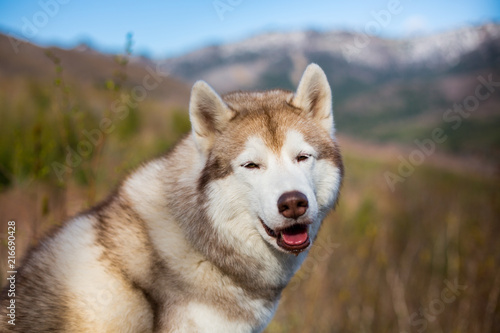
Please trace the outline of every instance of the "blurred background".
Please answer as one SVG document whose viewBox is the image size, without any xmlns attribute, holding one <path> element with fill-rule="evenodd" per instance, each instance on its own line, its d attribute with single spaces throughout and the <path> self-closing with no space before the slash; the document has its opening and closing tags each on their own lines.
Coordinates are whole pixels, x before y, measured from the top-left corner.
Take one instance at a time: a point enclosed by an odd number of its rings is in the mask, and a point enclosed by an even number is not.
<svg viewBox="0 0 500 333">
<path fill-rule="evenodd" d="M 221 93 L 241 89 L 294 88 L 307 64 L 315 61 L 325 70 L 333 90 L 335 119 L 346 168 L 346 176 L 339 205 L 326 221 L 307 261 L 286 289 L 276 315 L 265 332 L 500 332 L 500 3 L 496 1 L 412 1 L 402 0 L 354 2 L 318 1 L 205 0 L 201 1 L 98 1 L 42 0 L 0 3 L 0 278 L 4 280 L 7 262 L 6 245 L 7 221 L 16 220 L 18 259 L 50 229 L 72 215 L 102 200 L 121 179 L 143 161 L 161 155 L 190 128 L 187 111 L 190 87 L 195 80 L 204 79 Z"/>
</svg>

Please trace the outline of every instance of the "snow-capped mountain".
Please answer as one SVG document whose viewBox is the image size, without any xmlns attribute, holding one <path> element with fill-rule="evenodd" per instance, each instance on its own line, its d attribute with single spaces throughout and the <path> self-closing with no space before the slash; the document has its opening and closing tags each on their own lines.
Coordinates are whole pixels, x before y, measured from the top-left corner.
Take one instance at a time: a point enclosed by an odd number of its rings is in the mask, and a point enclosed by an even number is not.
<svg viewBox="0 0 500 333">
<path fill-rule="evenodd" d="M 349 74 L 371 83 L 375 72 L 385 72 L 384 76 L 390 75 L 391 71 L 449 70 L 459 65 L 464 56 L 481 49 L 500 49 L 500 24 L 489 23 L 481 26 L 471 26 L 427 36 L 395 40 L 381 38 L 364 34 L 338 31 L 319 32 L 315 31 L 277 32 L 258 35 L 236 43 L 207 47 L 182 56 L 163 61 L 163 65 L 168 67 L 171 73 L 187 80 L 205 79 L 221 90 L 258 87 L 263 88 L 277 84 L 293 86 L 307 63 L 314 61 L 323 66 L 327 72 L 336 73 L 336 77 L 349 68 Z"/>
</svg>

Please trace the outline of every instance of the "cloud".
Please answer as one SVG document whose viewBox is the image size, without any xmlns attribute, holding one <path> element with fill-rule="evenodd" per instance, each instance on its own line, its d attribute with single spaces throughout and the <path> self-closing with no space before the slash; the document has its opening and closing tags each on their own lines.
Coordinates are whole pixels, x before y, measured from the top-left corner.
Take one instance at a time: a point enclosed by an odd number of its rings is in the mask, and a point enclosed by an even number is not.
<svg viewBox="0 0 500 333">
<path fill-rule="evenodd" d="M 418 15 L 414 15 L 409 17 L 403 22 L 403 29 L 406 35 L 412 35 L 421 34 L 427 32 L 429 27 L 428 24 L 427 20 L 423 17 Z"/>
</svg>

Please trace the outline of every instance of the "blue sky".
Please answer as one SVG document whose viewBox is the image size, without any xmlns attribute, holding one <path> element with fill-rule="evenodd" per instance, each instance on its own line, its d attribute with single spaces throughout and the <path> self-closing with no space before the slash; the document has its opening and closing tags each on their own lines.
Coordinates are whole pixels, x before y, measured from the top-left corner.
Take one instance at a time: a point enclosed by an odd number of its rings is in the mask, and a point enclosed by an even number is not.
<svg viewBox="0 0 500 333">
<path fill-rule="evenodd" d="M 447 30 L 465 25 L 474 25 L 492 21 L 500 22 L 500 0 L 455 1 L 443 0 L 371 0 L 363 1 L 301 0 L 275 1 L 253 0 L 196 0 L 192 1 L 170 0 L 146 0 L 140 1 L 124 0 L 86 1 L 68 0 L 12 1 L 0 0 L 0 31 L 40 45 L 55 45 L 70 48 L 84 41 L 103 52 L 119 52 L 123 50 L 127 33 L 132 32 L 134 43 L 133 50 L 135 54 L 144 54 L 157 58 L 181 54 L 206 45 L 238 40 L 266 31 L 283 31 L 303 29 L 315 29 L 319 30 L 338 29 L 362 32 L 368 27 L 376 27 L 375 35 L 396 38 Z M 382 23 L 377 23 L 374 13 L 381 13 Z"/>
</svg>

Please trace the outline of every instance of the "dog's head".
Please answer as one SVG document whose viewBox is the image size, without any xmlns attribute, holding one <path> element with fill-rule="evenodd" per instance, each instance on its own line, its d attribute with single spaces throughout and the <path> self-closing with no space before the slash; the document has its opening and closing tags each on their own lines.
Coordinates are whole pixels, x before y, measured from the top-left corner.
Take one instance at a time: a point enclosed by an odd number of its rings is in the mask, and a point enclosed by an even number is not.
<svg viewBox="0 0 500 333">
<path fill-rule="evenodd" d="M 208 198 L 206 208 L 215 221 L 224 221 L 225 225 L 217 225 L 218 230 L 241 240 L 249 237 L 248 242 L 252 242 L 252 236 L 258 235 L 275 248 L 283 252 L 297 254 L 307 249 L 315 238 L 322 220 L 336 202 L 343 175 L 343 168 L 339 150 L 334 138 L 335 134 L 331 92 L 326 76 L 319 66 L 311 64 L 306 69 L 295 93 L 282 90 L 274 90 L 262 92 L 237 92 L 219 96 L 206 82 L 200 81 L 193 86 L 190 103 L 190 114 L 193 136 L 199 153 L 207 160 L 198 185 Z M 249 219 L 253 222 L 239 222 Z"/>
</svg>

